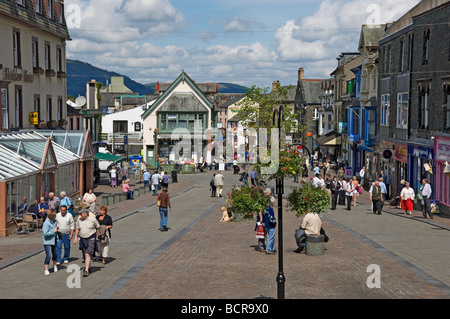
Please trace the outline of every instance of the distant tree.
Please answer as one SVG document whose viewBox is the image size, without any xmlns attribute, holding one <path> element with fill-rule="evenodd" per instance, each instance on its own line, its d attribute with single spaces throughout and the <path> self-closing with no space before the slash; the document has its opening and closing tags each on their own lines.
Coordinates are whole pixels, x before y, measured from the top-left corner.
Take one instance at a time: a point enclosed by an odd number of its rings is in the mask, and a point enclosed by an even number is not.
<svg viewBox="0 0 450 319">
<path fill-rule="evenodd" d="M 261 88 L 254 86 L 247 90 L 246 97 L 235 104 L 240 108 L 236 115 L 243 126 L 257 128 L 266 128 L 270 133 L 270 128 L 278 126 L 273 124 L 273 114 L 275 109 L 279 109 L 280 104 L 283 104 L 287 99 L 288 92 L 291 87 L 282 87 L 278 82 L 273 89 L 267 88 Z M 288 132 L 292 131 L 296 132 L 300 129 L 297 122 L 298 114 L 294 113 L 286 107 L 284 109 L 284 119 L 285 131 Z"/>
</svg>

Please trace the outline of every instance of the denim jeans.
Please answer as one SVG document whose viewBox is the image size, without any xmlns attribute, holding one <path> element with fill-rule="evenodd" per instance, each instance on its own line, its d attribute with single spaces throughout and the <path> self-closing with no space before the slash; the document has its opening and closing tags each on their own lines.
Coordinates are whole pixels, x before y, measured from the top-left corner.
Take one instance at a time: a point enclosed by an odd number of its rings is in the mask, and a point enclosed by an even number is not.
<svg viewBox="0 0 450 319">
<path fill-rule="evenodd" d="M 45 258 L 44 265 L 48 265 L 50 264 L 50 260 L 55 261 L 57 260 L 56 245 L 44 245 L 45 253 L 46 254 Z"/>
<path fill-rule="evenodd" d="M 168 207 L 159 207 L 160 217 L 160 226 L 162 230 L 165 227 L 167 227 L 168 213 Z"/>
<path fill-rule="evenodd" d="M 153 184 L 154 186 L 154 191 L 153 195 L 156 196 L 157 194 L 159 184 Z"/>
<path fill-rule="evenodd" d="M 267 235 L 268 237 L 266 245 L 266 251 L 275 251 L 275 228 L 267 228 Z"/>
<path fill-rule="evenodd" d="M 70 255 L 70 245 L 69 234 L 62 234 L 62 239 L 58 239 L 57 242 L 56 248 L 57 254 L 57 262 L 61 262 L 62 252 L 62 247 L 64 244 L 64 256 L 63 258 L 64 260 L 68 260 Z"/>
</svg>

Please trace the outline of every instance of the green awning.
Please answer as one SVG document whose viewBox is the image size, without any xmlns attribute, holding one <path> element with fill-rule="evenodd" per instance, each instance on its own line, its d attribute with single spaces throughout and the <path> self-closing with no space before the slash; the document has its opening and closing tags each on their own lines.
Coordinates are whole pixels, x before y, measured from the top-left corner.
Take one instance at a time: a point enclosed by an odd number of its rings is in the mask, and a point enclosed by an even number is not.
<svg viewBox="0 0 450 319">
<path fill-rule="evenodd" d="M 110 161 L 114 162 L 119 161 L 125 159 L 125 157 L 123 156 L 116 155 L 105 153 L 99 153 L 95 154 L 94 158 L 99 160 Z"/>
</svg>

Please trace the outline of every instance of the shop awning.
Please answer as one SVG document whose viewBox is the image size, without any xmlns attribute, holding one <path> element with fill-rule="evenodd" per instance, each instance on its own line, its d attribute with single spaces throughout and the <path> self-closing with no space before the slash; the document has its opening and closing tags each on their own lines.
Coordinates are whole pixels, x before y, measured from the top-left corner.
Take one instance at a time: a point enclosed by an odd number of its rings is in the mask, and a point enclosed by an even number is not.
<svg viewBox="0 0 450 319">
<path fill-rule="evenodd" d="M 125 159 L 125 157 L 123 156 L 115 155 L 107 153 L 98 153 L 96 154 L 95 154 L 94 158 L 98 160 L 110 161 L 114 162 Z"/>
<path fill-rule="evenodd" d="M 331 140 L 323 144 L 325 146 L 337 146 L 342 144 L 342 138 L 343 137 L 339 136 L 335 138 L 334 138 Z"/>
</svg>

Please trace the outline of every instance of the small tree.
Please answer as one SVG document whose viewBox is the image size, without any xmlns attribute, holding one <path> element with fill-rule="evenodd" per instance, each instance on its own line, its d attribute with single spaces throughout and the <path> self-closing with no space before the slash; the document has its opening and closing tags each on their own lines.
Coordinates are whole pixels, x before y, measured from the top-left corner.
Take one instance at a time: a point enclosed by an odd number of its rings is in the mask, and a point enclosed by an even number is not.
<svg viewBox="0 0 450 319">
<path fill-rule="evenodd" d="M 287 101 L 288 92 L 291 86 L 283 87 L 278 82 L 271 92 L 269 87 L 261 88 L 254 86 L 250 89 L 247 90 L 246 97 L 235 104 L 240 108 L 236 116 L 241 119 L 242 125 L 247 127 L 262 128 L 266 128 L 270 133 L 270 129 L 274 127 L 273 122 L 273 113 L 275 108 Z M 284 122 L 286 132 L 299 130 L 298 121 L 297 123 L 298 114 L 286 108 L 284 110 Z"/>
</svg>

